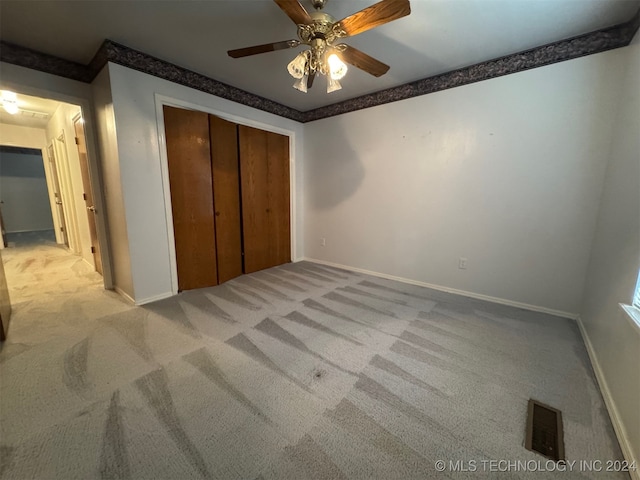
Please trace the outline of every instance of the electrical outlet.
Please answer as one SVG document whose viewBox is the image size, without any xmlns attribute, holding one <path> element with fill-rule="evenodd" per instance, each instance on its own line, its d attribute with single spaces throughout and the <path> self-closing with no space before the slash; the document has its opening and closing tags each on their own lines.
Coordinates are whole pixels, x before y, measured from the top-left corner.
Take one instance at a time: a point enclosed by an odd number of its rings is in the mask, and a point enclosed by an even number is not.
<svg viewBox="0 0 640 480">
<path fill-rule="evenodd" d="M 326 239 L 325 237 L 321 237 L 320 240 L 320 245 L 321 247 L 325 247 L 326 245 Z"/>
<path fill-rule="evenodd" d="M 467 269 L 467 265 L 468 259 L 464 257 L 460 257 L 459 260 L 459 264 L 458 268 L 461 269 Z"/>
</svg>

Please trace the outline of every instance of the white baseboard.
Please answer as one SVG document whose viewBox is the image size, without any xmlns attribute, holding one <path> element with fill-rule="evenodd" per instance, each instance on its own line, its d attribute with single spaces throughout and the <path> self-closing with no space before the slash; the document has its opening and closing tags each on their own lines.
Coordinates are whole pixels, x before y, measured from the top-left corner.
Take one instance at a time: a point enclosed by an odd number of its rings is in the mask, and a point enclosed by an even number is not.
<svg viewBox="0 0 640 480">
<path fill-rule="evenodd" d="M 620 419 L 620 416 L 597 358 L 596 354 L 581 318 L 578 315 L 577 323 L 587 350 L 602 395 L 624 457 L 629 463 L 636 462 L 636 470 L 628 472 L 632 480 L 640 480 L 640 465 L 638 465 L 639 459 L 634 459 L 632 449 L 624 426 Z"/>
<path fill-rule="evenodd" d="M 576 320 L 578 314 L 524 303 L 461 290 L 428 283 L 358 268 L 306 257 L 299 260 L 302 261 L 307 261 L 370 275 L 396 281 L 403 283 L 414 285 L 463 296 L 528 310 L 565 318 Z"/>
<path fill-rule="evenodd" d="M 145 298 L 134 301 L 135 305 L 139 306 L 157 301 L 168 298 L 174 296 L 174 292 L 167 292 L 162 294 L 161 294 L 150 297 Z"/>
<path fill-rule="evenodd" d="M 91 262 L 89 262 L 86 258 L 82 257 L 82 261 L 95 270 L 95 265 Z"/>
<path fill-rule="evenodd" d="M 168 292 L 161 294 L 141 299 L 135 300 L 127 293 L 120 288 L 115 285 L 114 290 L 123 297 L 130 303 L 137 306 L 141 306 L 150 303 L 167 298 L 174 296 L 175 294 L 171 292 Z"/>
<path fill-rule="evenodd" d="M 114 290 L 124 298 L 130 303 L 134 305 L 135 305 L 135 302 L 133 298 L 127 293 L 117 286 L 116 287 L 115 285 Z"/>
</svg>

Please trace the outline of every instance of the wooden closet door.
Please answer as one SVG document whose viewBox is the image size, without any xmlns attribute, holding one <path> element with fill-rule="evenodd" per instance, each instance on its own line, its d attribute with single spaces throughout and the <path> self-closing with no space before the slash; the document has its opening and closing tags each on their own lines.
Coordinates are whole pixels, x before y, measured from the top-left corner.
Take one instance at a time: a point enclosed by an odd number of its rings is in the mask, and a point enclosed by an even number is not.
<svg viewBox="0 0 640 480">
<path fill-rule="evenodd" d="M 291 261 L 290 207 L 290 184 L 289 161 L 289 140 L 287 136 L 267 132 L 268 198 L 268 212 L 269 256 L 273 265 L 280 265 Z"/>
<path fill-rule="evenodd" d="M 163 106 L 164 114 L 174 232 L 179 290 L 185 290 L 217 285 L 217 272 L 215 242 L 214 210 L 209 135 L 209 119 L 207 113 Z"/>
<path fill-rule="evenodd" d="M 237 124 L 209 115 L 211 156 L 213 175 L 213 189 L 215 212 L 216 242 L 218 277 L 218 282 L 222 283 L 242 274 L 242 247 L 238 147 L 238 137 Z"/>
<path fill-rule="evenodd" d="M 242 218 L 244 249 L 244 272 L 249 273 L 285 263 L 290 261 L 289 167 L 288 137 L 241 125 L 238 126 L 241 180 Z"/>
</svg>

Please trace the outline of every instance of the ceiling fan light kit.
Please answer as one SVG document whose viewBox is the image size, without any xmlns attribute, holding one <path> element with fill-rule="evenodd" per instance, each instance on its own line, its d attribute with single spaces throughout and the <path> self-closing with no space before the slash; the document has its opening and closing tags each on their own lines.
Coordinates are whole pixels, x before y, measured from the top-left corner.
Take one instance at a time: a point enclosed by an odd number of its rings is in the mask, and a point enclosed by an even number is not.
<svg viewBox="0 0 640 480">
<path fill-rule="evenodd" d="M 328 0 L 310 0 L 312 5 L 317 11 L 309 14 L 298 0 L 273 0 L 298 26 L 298 40 L 291 40 L 227 51 L 230 57 L 237 58 L 305 45 L 310 48 L 300 53 L 288 64 L 287 69 L 291 76 L 296 79 L 293 87 L 304 93 L 312 86 L 315 76 L 319 74 L 327 77 L 327 93 L 342 89 L 339 81 L 347 74 L 347 63 L 378 77 L 386 73 L 391 67 L 344 43 L 334 43 L 339 39 L 355 35 L 410 14 L 409 0 L 383 0 L 337 22 L 331 15 L 320 11 Z"/>
</svg>

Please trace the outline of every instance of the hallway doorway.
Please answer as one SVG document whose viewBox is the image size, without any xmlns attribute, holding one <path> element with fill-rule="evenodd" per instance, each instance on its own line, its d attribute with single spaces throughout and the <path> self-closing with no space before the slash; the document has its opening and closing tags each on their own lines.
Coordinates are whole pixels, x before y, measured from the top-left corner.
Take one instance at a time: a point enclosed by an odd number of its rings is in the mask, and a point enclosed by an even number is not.
<svg viewBox="0 0 640 480">
<path fill-rule="evenodd" d="M 56 290 L 52 278 L 32 269 L 38 265 L 43 268 L 54 262 L 72 265 L 74 274 L 81 273 L 75 280 L 92 285 L 97 281 L 101 288 L 110 287 L 111 280 L 102 278 L 104 257 L 109 252 L 105 245 L 100 245 L 100 238 L 106 238 L 104 223 L 95 206 L 95 196 L 101 194 L 99 188 L 91 188 L 95 178 L 99 178 L 95 158 L 95 149 L 88 146 L 83 109 L 80 105 L 17 93 L 17 111 L 10 112 L 0 107 L 0 250 L 13 306 L 20 302 L 23 287 L 39 294 L 53 294 Z M 28 279 L 16 273 L 30 272 Z M 15 268 L 16 261 L 21 265 Z"/>
<path fill-rule="evenodd" d="M 86 143 L 82 108 L 78 105 L 26 95 L 17 94 L 18 111 L 11 113 L 0 108 L 0 210 L 2 208 L 4 245 L 12 241 L 12 236 L 17 241 L 39 236 L 35 232 L 52 230 L 57 244 L 66 246 L 70 252 L 79 256 L 98 272 L 102 274 L 102 263 L 100 243 L 97 233 L 96 216 L 90 170 L 89 154 Z"/>
</svg>

